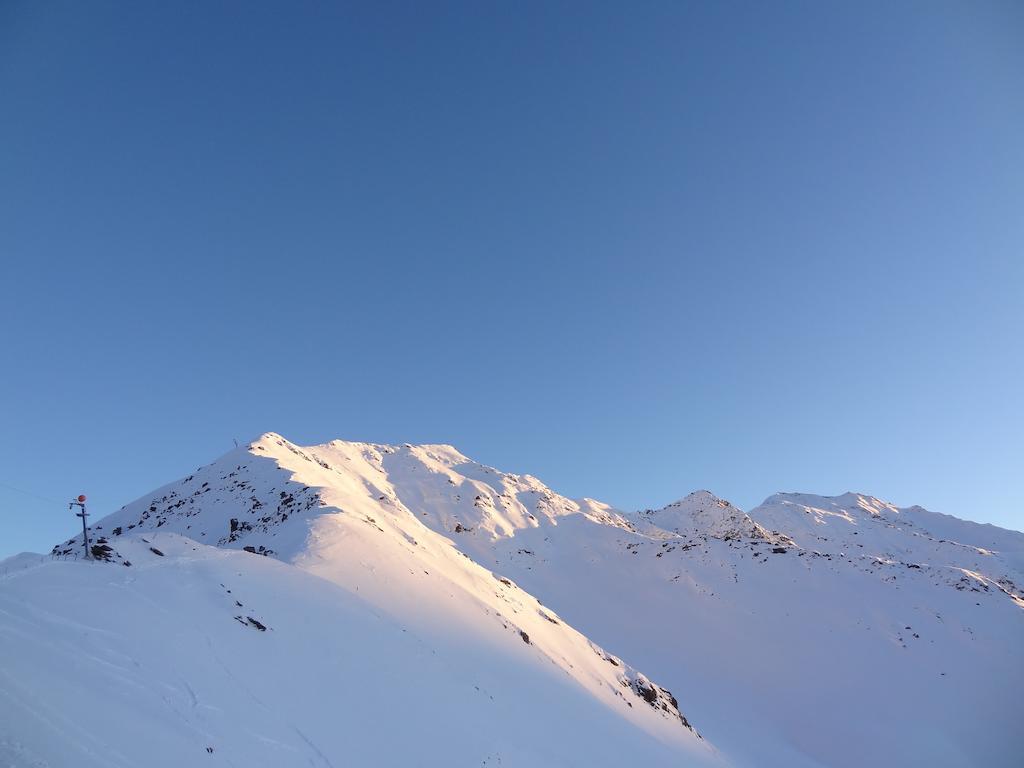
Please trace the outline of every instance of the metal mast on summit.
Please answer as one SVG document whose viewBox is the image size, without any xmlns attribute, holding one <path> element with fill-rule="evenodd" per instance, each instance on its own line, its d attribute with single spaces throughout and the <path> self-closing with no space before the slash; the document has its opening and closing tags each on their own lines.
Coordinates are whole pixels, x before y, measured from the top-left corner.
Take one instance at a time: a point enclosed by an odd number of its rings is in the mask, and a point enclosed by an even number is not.
<svg viewBox="0 0 1024 768">
<path fill-rule="evenodd" d="M 85 505 L 86 495 L 79 495 L 76 500 L 72 500 L 69 505 L 69 509 L 78 506 L 81 511 L 75 514 L 82 519 L 83 531 L 83 543 L 85 552 L 84 559 L 90 559 L 90 554 L 87 524 L 86 519 L 88 515 Z"/>
</svg>

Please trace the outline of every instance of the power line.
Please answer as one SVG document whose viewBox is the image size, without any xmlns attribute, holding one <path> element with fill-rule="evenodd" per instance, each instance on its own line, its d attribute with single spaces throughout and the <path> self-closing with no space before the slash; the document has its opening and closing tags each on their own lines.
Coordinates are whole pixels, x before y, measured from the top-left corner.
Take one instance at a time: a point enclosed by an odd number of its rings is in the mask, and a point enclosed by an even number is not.
<svg viewBox="0 0 1024 768">
<path fill-rule="evenodd" d="M 62 502 L 46 497 L 21 489 L 4 482 L 0 482 L 0 486 L 36 499 L 39 500 L 54 504 L 62 504 L 67 502 Z"/>
</svg>

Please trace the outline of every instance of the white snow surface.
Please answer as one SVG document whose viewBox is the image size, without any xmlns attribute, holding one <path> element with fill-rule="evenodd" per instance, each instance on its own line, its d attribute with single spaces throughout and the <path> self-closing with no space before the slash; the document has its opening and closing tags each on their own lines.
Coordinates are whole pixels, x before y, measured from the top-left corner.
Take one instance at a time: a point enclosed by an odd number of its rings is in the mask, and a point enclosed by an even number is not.
<svg viewBox="0 0 1024 768">
<path fill-rule="evenodd" d="M 339 441 L 304 448 L 271 433 L 100 520 L 90 531 L 103 562 L 82 562 L 80 536 L 58 545 L 50 556 L 23 554 L 0 563 L 0 766 L 291 765 L 557 766 L 609 765 L 861 766 L 866 765 L 1017 766 L 1024 749 L 1019 693 L 1024 685 L 1024 535 L 854 493 L 835 497 L 780 493 L 748 513 L 702 490 L 660 510 L 623 513 L 592 499 L 569 500 L 528 475 L 513 475 L 476 463 L 448 445 L 391 446 Z"/>
<path fill-rule="evenodd" d="M 276 435 L 268 435 L 98 522 L 91 530 L 102 563 L 74 559 L 81 538 L 57 547 L 53 557 L 21 555 L 0 564 L 0 766 L 348 765 L 503 766 L 620 765 L 633 759 L 655 766 L 724 764 L 719 754 L 686 722 L 670 692 L 586 638 L 510 580 L 477 564 L 401 506 L 384 467 L 401 452 L 387 447 L 338 443 L 302 450 Z M 422 453 L 439 462 L 464 462 L 450 447 L 428 447 Z"/>
</svg>

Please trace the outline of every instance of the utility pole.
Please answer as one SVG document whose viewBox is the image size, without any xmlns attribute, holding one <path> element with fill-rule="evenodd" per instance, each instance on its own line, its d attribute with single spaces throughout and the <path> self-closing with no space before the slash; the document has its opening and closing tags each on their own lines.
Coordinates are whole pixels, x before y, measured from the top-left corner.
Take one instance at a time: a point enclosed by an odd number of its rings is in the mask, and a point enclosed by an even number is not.
<svg viewBox="0 0 1024 768">
<path fill-rule="evenodd" d="M 90 559 L 90 554 L 87 524 L 86 519 L 88 515 L 85 505 L 86 495 L 79 495 L 76 500 L 71 501 L 68 508 L 70 509 L 77 505 L 81 511 L 75 514 L 82 518 L 83 532 L 83 542 L 85 553 L 85 559 Z"/>
</svg>

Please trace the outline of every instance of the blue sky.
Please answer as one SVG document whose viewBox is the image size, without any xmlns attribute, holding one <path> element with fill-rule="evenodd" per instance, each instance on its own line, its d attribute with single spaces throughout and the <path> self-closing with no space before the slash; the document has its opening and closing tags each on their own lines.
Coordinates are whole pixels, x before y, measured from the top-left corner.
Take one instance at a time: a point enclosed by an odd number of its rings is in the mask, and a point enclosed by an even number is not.
<svg viewBox="0 0 1024 768">
<path fill-rule="evenodd" d="M 625 508 L 657 506 L 704 486 L 748 508 L 779 489 L 831 493 L 856 490 L 985 522 L 1024 529 L 1024 397 L 1024 5 L 981 1 L 874 3 L 101 3 L 0 3 L 0 354 L 0 554 L 44 549 L 76 528 L 63 500 L 84 491 L 104 514 L 266 430 L 296 441 L 450 442 L 485 464 L 537 475 L 563 494 L 593 496 Z"/>
</svg>

